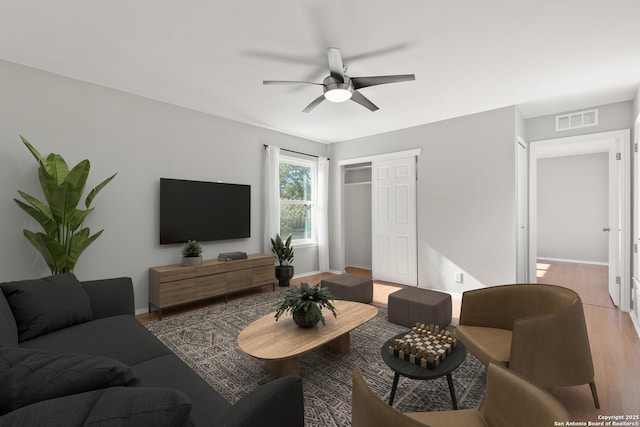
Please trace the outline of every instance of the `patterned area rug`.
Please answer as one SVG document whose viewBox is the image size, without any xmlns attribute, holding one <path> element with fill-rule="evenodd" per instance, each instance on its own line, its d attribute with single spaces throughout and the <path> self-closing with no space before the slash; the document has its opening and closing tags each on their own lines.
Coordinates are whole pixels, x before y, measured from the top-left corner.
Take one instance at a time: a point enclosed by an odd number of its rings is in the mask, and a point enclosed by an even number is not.
<svg viewBox="0 0 640 427">
<path fill-rule="evenodd" d="M 274 378 L 265 370 L 261 361 L 247 355 L 238 347 L 236 339 L 242 329 L 258 318 L 272 312 L 282 297 L 282 288 L 274 292 L 264 293 L 212 306 L 147 324 L 147 328 L 152 332 L 207 381 L 230 402 L 235 402 L 259 385 L 269 382 Z M 386 308 L 379 308 L 379 313 L 375 318 L 351 332 L 351 354 L 340 354 L 322 347 L 300 356 L 300 370 L 303 381 L 305 405 L 305 422 L 307 426 L 349 426 L 351 417 L 351 380 L 353 367 L 358 366 L 371 389 L 384 400 L 388 401 L 394 374 L 380 357 L 380 347 L 389 338 L 408 329 L 388 322 Z M 451 410 L 452 404 L 445 376 L 428 382 L 401 377 L 393 405 L 402 412 Z M 486 370 L 476 358 L 467 353 L 466 361 L 452 373 L 459 408 L 477 408 L 482 401 L 486 379 Z"/>
</svg>

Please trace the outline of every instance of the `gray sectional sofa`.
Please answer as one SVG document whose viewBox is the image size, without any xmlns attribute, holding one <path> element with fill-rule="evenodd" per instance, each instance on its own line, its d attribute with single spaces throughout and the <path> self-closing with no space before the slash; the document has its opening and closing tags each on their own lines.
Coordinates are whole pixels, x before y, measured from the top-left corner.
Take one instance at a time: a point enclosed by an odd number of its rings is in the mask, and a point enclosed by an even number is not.
<svg viewBox="0 0 640 427">
<path fill-rule="evenodd" d="M 284 377 L 260 386 L 232 405 L 134 318 L 133 286 L 129 277 L 80 282 L 71 273 L 39 279 L 0 283 L 0 304 L 0 426 L 268 426 L 291 427 L 304 425 L 304 414 L 301 379 L 297 377 Z"/>
</svg>

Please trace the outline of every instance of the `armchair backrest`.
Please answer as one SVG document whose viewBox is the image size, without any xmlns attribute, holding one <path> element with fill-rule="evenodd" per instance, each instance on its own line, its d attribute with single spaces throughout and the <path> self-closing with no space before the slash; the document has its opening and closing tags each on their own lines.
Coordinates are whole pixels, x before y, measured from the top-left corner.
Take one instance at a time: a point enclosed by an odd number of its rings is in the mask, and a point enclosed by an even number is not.
<svg viewBox="0 0 640 427">
<path fill-rule="evenodd" d="M 509 368 L 542 386 L 570 386 L 589 383 L 594 380 L 594 368 L 582 303 L 579 297 L 575 303 L 567 307 L 542 315 L 518 319 L 514 324 L 512 338 Z M 547 359 L 547 363 L 540 362 Z"/>
<path fill-rule="evenodd" d="M 570 420 L 570 416 L 565 407 L 554 397 L 545 390 L 510 370 L 501 366 L 492 363 L 488 365 L 487 384 L 485 394 L 484 419 L 489 427 L 511 427 L 515 426 L 524 427 L 554 426 L 554 422 Z"/>
<path fill-rule="evenodd" d="M 570 306 L 579 301 L 579 296 L 573 291 L 559 286 L 539 284 L 519 284 L 515 285 L 501 285 L 463 292 L 460 320 L 461 325 L 490 327 L 511 330 L 516 319 L 554 312 Z"/>
</svg>

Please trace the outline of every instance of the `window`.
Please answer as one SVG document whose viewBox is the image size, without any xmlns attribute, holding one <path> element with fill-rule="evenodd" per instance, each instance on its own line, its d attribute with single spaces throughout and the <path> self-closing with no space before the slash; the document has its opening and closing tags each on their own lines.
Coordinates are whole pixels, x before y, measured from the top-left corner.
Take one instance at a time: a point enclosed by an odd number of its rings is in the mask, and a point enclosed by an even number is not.
<svg viewBox="0 0 640 427">
<path fill-rule="evenodd" d="M 292 240 L 298 244 L 316 242 L 314 208 L 317 202 L 316 189 L 317 175 L 315 162 L 296 158 L 281 156 L 279 167 L 280 209 L 280 235 L 284 238 L 290 234 L 292 235 Z"/>
</svg>

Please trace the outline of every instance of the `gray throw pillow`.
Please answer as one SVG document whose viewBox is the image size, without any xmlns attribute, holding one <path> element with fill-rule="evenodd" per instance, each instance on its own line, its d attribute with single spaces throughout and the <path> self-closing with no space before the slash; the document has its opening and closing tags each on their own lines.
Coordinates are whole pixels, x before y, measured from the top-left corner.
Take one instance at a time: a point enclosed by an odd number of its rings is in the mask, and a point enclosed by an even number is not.
<svg viewBox="0 0 640 427">
<path fill-rule="evenodd" d="M 89 297 L 76 277 L 71 272 L 38 279 L 1 283 L 0 286 L 10 306 L 18 328 L 18 338 L 20 342 L 69 326 L 91 320 L 93 316 Z"/>
<path fill-rule="evenodd" d="M 40 427 L 44 426 L 87 427 L 182 427 L 190 424 L 188 420 L 192 405 L 184 394 L 176 390 L 164 388 L 132 388 L 112 387 L 58 398 L 36 403 L 22 408 L 0 417 L 0 426 Z"/>
<path fill-rule="evenodd" d="M 141 386 L 141 380 L 132 368 L 116 360 L 103 357 L 92 356 L 81 354 L 67 354 L 41 350 L 17 348 L 0 348 L 0 415 L 33 403 L 68 395 L 114 386 Z"/>
</svg>

